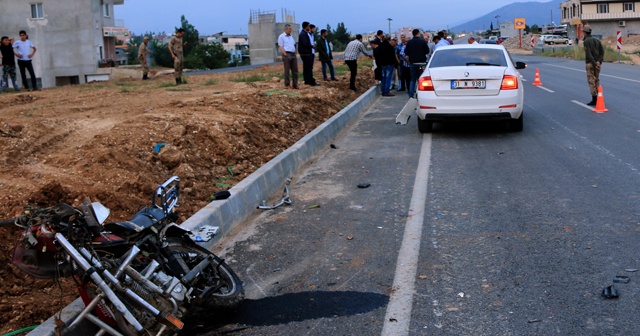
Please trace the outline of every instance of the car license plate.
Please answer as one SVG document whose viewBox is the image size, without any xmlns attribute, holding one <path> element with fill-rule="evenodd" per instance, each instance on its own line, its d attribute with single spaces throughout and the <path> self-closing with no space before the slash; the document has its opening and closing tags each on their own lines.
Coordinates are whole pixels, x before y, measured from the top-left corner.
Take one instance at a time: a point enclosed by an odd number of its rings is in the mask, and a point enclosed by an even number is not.
<svg viewBox="0 0 640 336">
<path fill-rule="evenodd" d="M 486 81 L 484 80 L 452 80 L 451 83 L 451 89 L 485 89 L 486 87 Z"/>
</svg>

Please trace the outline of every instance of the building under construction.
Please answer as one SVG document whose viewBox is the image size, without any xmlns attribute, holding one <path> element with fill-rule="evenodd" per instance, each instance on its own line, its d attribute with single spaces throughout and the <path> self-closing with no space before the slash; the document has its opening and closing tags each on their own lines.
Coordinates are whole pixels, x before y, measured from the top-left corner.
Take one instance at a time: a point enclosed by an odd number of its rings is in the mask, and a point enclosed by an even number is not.
<svg viewBox="0 0 640 336">
<path fill-rule="evenodd" d="M 278 36 L 283 33 L 285 24 L 290 24 L 292 27 L 292 35 L 297 44 L 298 40 L 298 33 L 300 30 L 300 25 L 295 22 L 295 15 L 285 9 L 281 9 L 281 22 L 276 22 L 276 11 L 271 11 L 251 10 L 248 26 L 249 37 L 250 55 L 251 64 L 262 64 L 271 63 L 281 59 L 277 44 Z"/>
</svg>

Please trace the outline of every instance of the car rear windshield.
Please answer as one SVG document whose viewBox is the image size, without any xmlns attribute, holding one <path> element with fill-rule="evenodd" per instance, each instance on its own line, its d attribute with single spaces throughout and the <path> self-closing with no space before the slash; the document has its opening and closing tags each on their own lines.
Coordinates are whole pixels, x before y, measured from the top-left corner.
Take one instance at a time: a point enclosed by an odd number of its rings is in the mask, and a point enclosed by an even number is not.
<svg viewBox="0 0 640 336">
<path fill-rule="evenodd" d="M 507 67 L 507 62 L 503 50 L 489 49 L 483 49 L 479 48 L 475 49 L 449 49 L 443 48 L 434 54 L 430 61 L 429 68 L 447 67 L 456 66 L 498 66 Z"/>
</svg>

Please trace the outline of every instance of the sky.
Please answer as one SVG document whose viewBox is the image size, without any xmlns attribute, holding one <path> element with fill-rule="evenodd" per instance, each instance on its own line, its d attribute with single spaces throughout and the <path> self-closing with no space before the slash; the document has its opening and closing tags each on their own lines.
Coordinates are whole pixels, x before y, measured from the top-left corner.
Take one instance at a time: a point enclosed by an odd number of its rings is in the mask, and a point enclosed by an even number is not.
<svg viewBox="0 0 640 336">
<path fill-rule="evenodd" d="M 304 1 L 282 0 L 238 0 L 232 1 L 196 0 L 124 0 L 124 4 L 115 6 L 114 12 L 116 20 L 124 20 L 124 24 L 133 34 L 140 35 L 147 32 L 158 33 L 162 32 L 173 33 L 176 27 L 180 26 L 180 18 L 182 14 L 196 28 L 200 35 L 209 35 L 219 32 L 227 34 L 247 34 L 250 11 L 276 12 L 276 22 L 282 22 L 282 8 L 294 14 L 296 23 L 307 21 L 316 25 L 318 29 L 326 28 L 328 23 L 334 30 L 339 22 L 343 22 L 347 30 L 353 34 L 373 32 L 379 29 L 387 32 L 390 22 L 392 32 L 403 27 L 417 27 L 428 30 L 441 30 L 477 18 L 503 6 L 517 2 L 547 2 L 550 0 L 460 0 L 448 1 L 390 0 L 347 1 L 343 0 Z"/>
</svg>

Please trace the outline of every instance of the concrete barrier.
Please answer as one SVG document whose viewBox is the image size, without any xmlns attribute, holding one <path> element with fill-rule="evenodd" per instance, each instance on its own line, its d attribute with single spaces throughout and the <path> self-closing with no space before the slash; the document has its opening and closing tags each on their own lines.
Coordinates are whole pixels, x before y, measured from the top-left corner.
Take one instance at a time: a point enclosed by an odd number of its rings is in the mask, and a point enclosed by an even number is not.
<svg viewBox="0 0 640 336">
<path fill-rule="evenodd" d="M 203 226 L 215 226 L 219 227 L 218 235 L 201 246 L 208 248 L 212 247 L 224 234 L 229 232 L 236 225 L 247 219 L 265 199 L 276 193 L 282 192 L 286 179 L 290 177 L 301 167 L 316 155 L 322 149 L 327 147 L 338 134 L 346 126 L 355 121 L 360 113 L 367 108 L 378 96 L 377 87 L 372 87 L 361 96 L 300 140 L 230 189 L 231 196 L 226 200 L 212 202 L 187 219 L 181 226 L 196 232 Z M 84 307 L 81 299 L 77 299 L 62 310 L 62 319 L 67 325 L 81 312 Z M 53 336 L 55 329 L 54 318 L 52 317 L 31 332 L 27 336 Z M 84 321 L 73 333 L 65 335 L 86 335 L 97 329 L 91 323 Z"/>
</svg>

